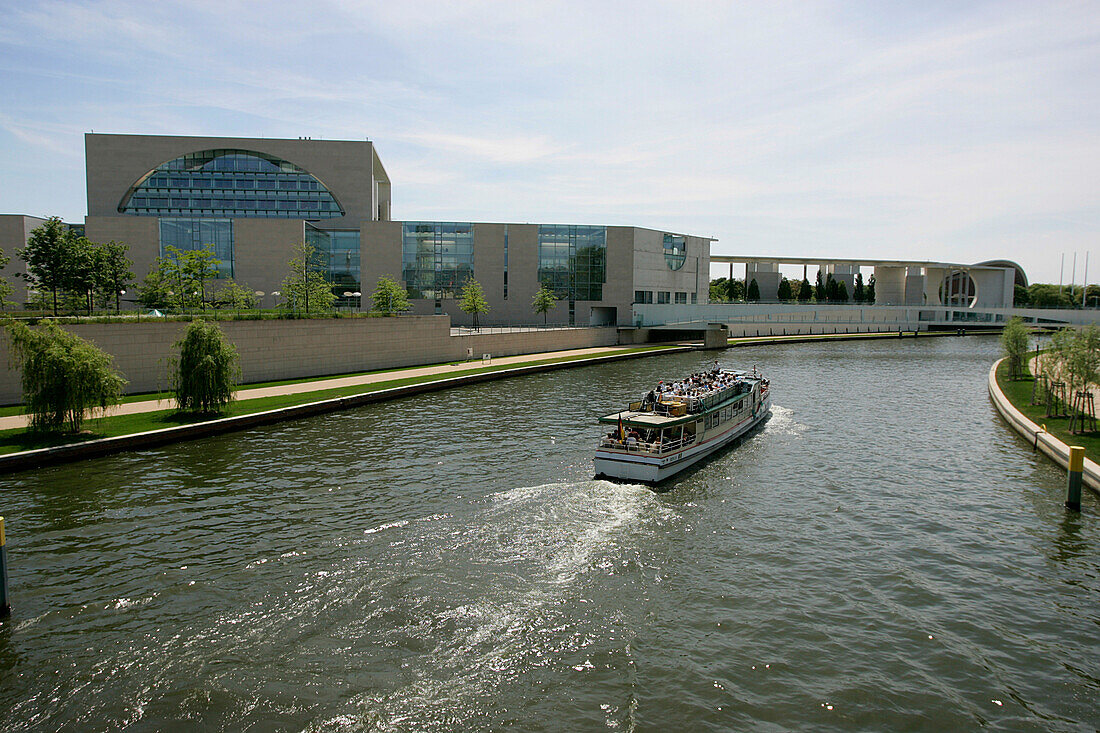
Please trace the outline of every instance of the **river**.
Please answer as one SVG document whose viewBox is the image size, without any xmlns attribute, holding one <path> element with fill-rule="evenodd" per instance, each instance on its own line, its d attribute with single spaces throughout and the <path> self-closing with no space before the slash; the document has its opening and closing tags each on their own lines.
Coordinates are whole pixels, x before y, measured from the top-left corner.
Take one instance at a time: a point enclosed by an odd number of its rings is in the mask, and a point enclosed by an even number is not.
<svg viewBox="0 0 1100 733">
<path fill-rule="evenodd" d="M 0 502 L 7 523 L 13 616 L 0 627 L 0 730 L 176 729 L 345 731 L 476 730 L 868 730 L 1091 730 L 1100 727 L 1100 520 L 1096 498 L 1086 490 L 1082 515 L 1064 510 L 1065 475 L 1004 426 L 987 398 L 985 380 L 999 349 L 995 338 L 946 338 L 776 345 L 660 356 L 475 385 L 226 436 L 5 477 Z M 765 428 L 678 480 L 665 492 L 592 480 L 591 454 L 601 431 L 594 418 L 614 411 L 655 384 L 714 363 L 759 368 L 772 378 L 775 408 Z"/>
</svg>

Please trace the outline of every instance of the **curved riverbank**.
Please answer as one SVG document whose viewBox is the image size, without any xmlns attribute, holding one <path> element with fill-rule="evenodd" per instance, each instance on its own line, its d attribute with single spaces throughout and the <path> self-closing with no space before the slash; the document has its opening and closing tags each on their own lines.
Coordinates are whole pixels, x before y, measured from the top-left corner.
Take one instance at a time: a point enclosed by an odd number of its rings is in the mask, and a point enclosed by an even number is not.
<svg viewBox="0 0 1100 733">
<path fill-rule="evenodd" d="M 259 390 L 241 389 L 237 405 L 252 405 L 241 414 L 159 428 L 175 414 L 167 405 L 152 401 L 127 405 L 123 411 L 99 419 L 112 426 L 107 435 L 57 445 L 29 447 L 4 454 L 0 444 L 0 474 L 201 438 L 438 390 L 507 377 L 698 348 L 688 344 L 643 347 L 613 347 L 542 353 L 508 357 L 496 361 L 516 365 L 480 367 L 474 363 L 400 368 L 379 373 L 297 382 Z M 896 332 L 771 336 L 730 339 L 727 348 L 820 341 L 824 342 L 892 338 L 903 335 Z M 23 416 L 0 417 L 0 424 L 9 423 L 9 429 L 0 429 L 0 438 L 28 435 L 15 421 Z M 943 332 L 905 332 L 904 337 L 951 335 Z M 440 375 L 457 370 L 465 372 L 446 377 Z M 594 356 L 577 356 L 584 352 Z"/>
<path fill-rule="evenodd" d="M 997 381 L 997 369 L 1005 359 L 999 359 L 990 369 L 988 379 L 988 388 L 991 400 L 998 411 L 1010 426 L 1032 444 L 1034 448 L 1040 450 L 1064 469 L 1068 470 L 1069 454 L 1069 446 L 1032 421 L 1019 410 L 1004 393 Z M 1083 482 L 1092 490 L 1100 496 L 1100 465 L 1087 458 L 1084 462 Z"/>
</svg>

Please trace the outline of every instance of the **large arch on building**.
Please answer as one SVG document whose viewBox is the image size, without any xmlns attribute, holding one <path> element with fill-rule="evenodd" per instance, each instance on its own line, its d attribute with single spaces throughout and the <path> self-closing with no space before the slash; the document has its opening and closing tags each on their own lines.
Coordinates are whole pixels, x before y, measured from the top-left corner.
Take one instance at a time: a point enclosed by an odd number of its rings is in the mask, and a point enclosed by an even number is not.
<svg viewBox="0 0 1100 733">
<path fill-rule="evenodd" d="M 132 184 L 118 204 L 118 213 L 145 216 L 222 217 L 231 218 L 254 217 L 317 220 L 345 216 L 345 210 L 327 186 L 316 177 L 296 164 L 262 152 L 238 149 L 208 149 L 187 154 L 162 163 Z"/>
</svg>

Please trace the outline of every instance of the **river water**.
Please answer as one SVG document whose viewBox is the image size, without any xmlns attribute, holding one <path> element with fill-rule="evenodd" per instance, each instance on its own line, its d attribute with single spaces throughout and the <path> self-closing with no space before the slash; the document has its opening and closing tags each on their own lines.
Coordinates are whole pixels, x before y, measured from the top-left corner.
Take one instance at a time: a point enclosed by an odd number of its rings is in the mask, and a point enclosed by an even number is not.
<svg viewBox="0 0 1100 733">
<path fill-rule="evenodd" d="M 1097 500 L 1086 491 L 1082 515 L 1064 510 L 1065 476 L 1003 425 L 987 399 L 985 380 L 998 349 L 996 338 L 950 338 L 755 347 L 661 356 L 477 385 L 238 434 L 3 478 L 0 512 L 7 517 L 13 616 L 0 627 L 0 722 L 2 730 L 172 729 L 345 731 L 476 730 L 812 730 L 1091 730 L 1100 726 L 1100 519 Z M 772 378 L 775 408 L 767 427 L 679 480 L 666 492 L 591 480 L 597 416 L 614 411 L 658 381 L 701 369 L 715 360 L 732 367 L 759 367 Z"/>
</svg>

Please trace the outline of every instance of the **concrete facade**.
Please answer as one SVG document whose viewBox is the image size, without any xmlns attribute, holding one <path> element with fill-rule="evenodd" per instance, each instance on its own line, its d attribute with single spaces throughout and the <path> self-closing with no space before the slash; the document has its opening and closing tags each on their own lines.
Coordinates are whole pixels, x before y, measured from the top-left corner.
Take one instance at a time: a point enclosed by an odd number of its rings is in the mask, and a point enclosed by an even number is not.
<svg viewBox="0 0 1100 733">
<path fill-rule="evenodd" d="M 21 277 L 25 272 L 25 264 L 16 254 L 17 250 L 22 249 L 26 244 L 32 230 L 45 223 L 46 219 L 29 216 L 13 214 L 2 214 L 0 218 L 0 252 L 11 259 L 0 273 L 13 287 L 13 299 L 17 302 L 24 302 L 27 297 L 27 290 L 25 282 Z"/>
<path fill-rule="evenodd" d="M 1013 306 L 1014 285 L 1027 286 L 1027 278 L 1020 266 L 1010 261 L 1000 260 L 973 264 L 870 259 L 858 260 L 840 260 L 788 257 L 776 258 L 748 257 L 712 254 L 710 261 L 729 265 L 730 278 L 734 278 L 734 265 L 744 263 L 747 283 L 755 277 L 760 287 L 762 301 L 775 301 L 779 280 L 779 265 L 801 265 L 804 272 L 811 266 L 845 284 L 850 298 L 853 294 L 856 276 L 864 268 L 873 269 L 876 295 L 875 303 L 881 305 L 934 306 L 977 308 L 1003 308 Z M 864 272 L 865 287 L 871 278 Z M 806 278 L 813 284 L 815 278 L 807 273 Z"/>
<path fill-rule="evenodd" d="M 487 353 L 499 357 L 568 349 L 606 346 L 618 343 L 616 328 L 555 329 L 451 336 L 448 318 L 433 316 L 403 316 L 391 318 L 355 318 L 324 320 L 280 320 L 228 321 L 219 323 L 228 340 L 238 348 L 243 383 L 281 380 L 464 360 L 471 349 L 476 359 Z M 88 340 L 113 356 L 116 366 L 128 380 L 127 394 L 167 389 L 170 360 L 177 352 L 173 345 L 181 338 L 186 322 L 66 324 L 62 327 Z M 21 401 L 19 373 L 10 368 L 9 341 L 0 337 L 0 404 L 14 404 Z"/>
<path fill-rule="evenodd" d="M 138 281 L 153 268 L 161 250 L 159 217 L 227 218 L 232 220 L 233 278 L 248 289 L 265 293 L 262 306 L 275 306 L 274 292 L 280 290 L 292 246 L 304 240 L 308 225 L 322 230 L 358 233 L 359 245 L 358 291 L 363 296 L 350 304 L 368 311 L 374 285 L 383 274 L 403 283 L 403 249 L 412 245 L 404 239 L 402 222 L 390 221 L 390 183 L 371 142 L 88 134 L 86 138 L 88 202 L 87 235 L 95 241 L 115 240 L 128 243 Z M 345 211 L 343 216 L 313 220 L 248 215 L 243 211 L 209 214 L 123 212 L 123 205 L 134 185 L 149 178 L 168 161 L 206 151 L 242 150 L 291 162 L 321 182 Z M 705 303 L 709 289 L 709 239 L 631 227 L 604 226 L 606 246 L 605 276 L 601 300 L 574 300 L 572 312 L 565 297 L 546 316 L 549 323 L 602 324 L 629 324 L 636 291 L 641 291 L 653 298 L 668 297 L 669 302 Z M 543 320 L 532 311 L 531 301 L 539 288 L 540 224 L 473 223 L 473 275 L 483 287 L 490 311 L 479 318 L 481 324 L 526 324 Z M 456 324 L 469 324 L 472 318 L 460 310 L 457 297 L 412 299 L 413 314 L 449 314 Z M 666 236 L 684 242 L 683 264 L 666 260 Z M 158 190 L 165 201 L 174 201 L 170 188 Z"/>
</svg>

